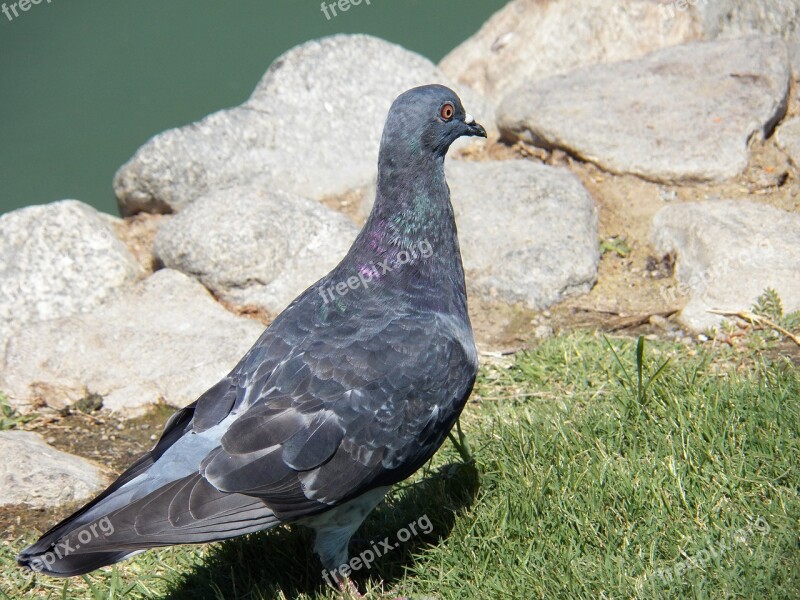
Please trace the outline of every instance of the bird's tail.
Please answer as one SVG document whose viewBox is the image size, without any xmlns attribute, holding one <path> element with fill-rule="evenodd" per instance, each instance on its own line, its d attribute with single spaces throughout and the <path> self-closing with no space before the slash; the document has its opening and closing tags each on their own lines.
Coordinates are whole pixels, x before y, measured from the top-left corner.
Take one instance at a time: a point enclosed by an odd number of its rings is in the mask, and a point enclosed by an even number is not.
<svg viewBox="0 0 800 600">
<path fill-rule="evenodd" d="M 162 546 L 215 541 L 258 531 L 277 525 L 279 521 L 260 499 L 239 494 L 224 494 L 215 489 L 198 474 L 168 483 L 141 497 L 132 499 L 123 489 L 88 509 L 84 508 L 61 522 L 17 556 L 18 565 L 52 576 L 65 577 L 83 574 L 103 566 L 113 564 L 149 548 Z"/>
<path fill-rule="evenodd" d="M 103 550 L 105 538 L 113 535 L 117 529 L 110 515 L 105 515 L 96 520 L 88 521 L 84 518 L 86 511 L 81 510 L 65 519 L 43 535 L 38 541 L 23 550 L 17 557 L 18 565 L 51 576 L 66 577 L 84 574 L 98 568 L 116 563 L 140 551 L 135 549 L 109 549 Z"/>
</svg>

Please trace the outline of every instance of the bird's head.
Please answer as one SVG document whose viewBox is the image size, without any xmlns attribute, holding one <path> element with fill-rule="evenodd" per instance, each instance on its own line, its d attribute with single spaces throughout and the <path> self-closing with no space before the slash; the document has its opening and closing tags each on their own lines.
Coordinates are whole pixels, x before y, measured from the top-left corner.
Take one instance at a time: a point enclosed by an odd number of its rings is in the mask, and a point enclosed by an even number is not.
<svg viewBox="0 0 800 600">
<path fill-rule="evenodd" d="M 475 136 L 486 137 L 486 131 L 471 115 L 467 114 L 458 96 L 450 89 L 441 85 L 426 85 L 408 90 L 396 98 L 389 112 L 384 129 L 382 145 L 393 145 L 396 151 L 398 144 L 407 145 L 409 150 L 415 153 L 427 151 L 443 156 L 454 141 L 461 136 Z"/>
</svg>

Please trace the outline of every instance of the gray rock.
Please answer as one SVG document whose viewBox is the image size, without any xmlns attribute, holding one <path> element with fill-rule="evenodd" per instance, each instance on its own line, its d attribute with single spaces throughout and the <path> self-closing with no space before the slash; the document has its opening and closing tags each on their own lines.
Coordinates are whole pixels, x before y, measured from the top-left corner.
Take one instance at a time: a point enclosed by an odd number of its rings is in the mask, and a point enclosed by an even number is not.
<svg viewBox="0 0 800 600">
<path fill-rule="evenodd" d="M 596 281 L 599 256 L 597 215 L 593 199 L 577 179 L 566 170 L 536 164 L 529 161 L 517 160 L 480 163 L 449 162 L 448 173 L 465 267 L 470 273 L 471 287 L 488 299 L 496 299 L 509 303 L 520 302 L 531 309 L 543 309 L 570 296 L 588 292 Z"/>
<path fill-rule="evenodd" d="M 748 161 L 748 142 L 753 135 L 765 137 L 784 114 L 788 92 L 789 70 L 785 45 L 777 38 L 748 37 L 731 40 L 688 44 L 661 50 L 639 60 L 576 70 L 567 75 L 527 83 L 507 96 L 498 109 L 500 131 L 507 140 L 521 139 L 537 145 L 560 148 L 614 173 L 631 173 L 656 182 L 675 183 L 698 181 L 721 181 L 735 176 L 745 169 Z"/>
<path fill-rule="evenodd" d="M 800 74 L 800 4 L 795 0 L 687 0 L 688 8 L 698 22 L 704 38 L 709 39 L 720 37 L 740 36 L 745 34 L 756 33 L 781 36 L 789 48 L 791 61 L 796 77 Z M 679 3 L 667 4 L 669 18 L 682 17 L 677 15 Z"/>
<path fill-rule="evenodd" d="M 31 432 L 11 430 L 0 432 L 0 454 L 5 458 L 0 463 L 0 505 L 24 504 L 37 508 L 61 507 L 66 504 L 87 499 L 103 489 L 109 482 L 109 473 L 102 468 L 82 458 L 57 450 L 45 443 L 41 436 Z"/>
<path fill-rule="evenodd" d="M 365 35 L 340 35 L 300 45 L 275 60 L 247 102 L 238 107 L 217 112 L 194 124 L 160 134 L 143 146 L 116 174 L 114 186 L 122 213 L 179 211 L 200 196 L 225 187 L 257 181 L 315 199 L 342 194 L 367 183 L 375 173 L 380 135 L 390 104 L 399 93 L 418 85 L 437 82 L 453 85 L 428 59 L 387 42 Z M 474 115 L 491 123 L 491 105 L 463 86 L 457 86 L 464 102 Z"/>
<path fill-rule="evenodd" d="M 668 304 L 675 306 L 689 299 L 679 318 L 683 324 L 696 332 L 719 325 L 723 317 L 706 312 L 710 309 L 730 311 L 748 310 L 768 286 L 775 289 L 781 297 L 785 310 L 790 313 L 800 308 L 800 214 L 790 213 L 768 206 L 745 201 L 709 201 L 671 205 L 660 210 L 654 218 L 651 235 L 656 249 L 662 253 L 672 252 L 677 256 L 675 276 L 678 282 L 677 286 L 662 288 L 661 295 Z"/>
<path fill-rule="evenodd" d="M 778 146 L 784 150 L 796 167 L 800 168 L 800 117 L 796 117 L 781 124 L 775 134 L 775 140 Z"/>
<path fill-rule="evenodd" d="M 633 0 L 625 2 L 610 2 L 606 0 L 514 0 L 490 18 L 477 33 L 457 47 L 441 61 L 440 68 L 452 78 L 471 87 L 494 101 L 498 101 L 523 81 L 530 81 L 568 72 L 580 67 L 635 58 L 664 47 L 683 43 L 697 39 L 696 27 L 689 13 L 679 12 L 670 19 L 665 19 L 664 12 L 657 2 L 650 0 Z"/>
<path fill-rule="evenodd" d="M 96 307 L 138 276 L 139 269 L 134 258 L 115 236 L 106 217 L 87 205 L 74 200 L 64 200 L 48 204 L 23 208 L 0 216 L 0 351 L 11 332 L 31 323 L 82 312 Z"/>
<path fill-rule="evenodd" d="M 140 414 L 148 406 L 161 401 L 174 406 L 186 406 L 229 371 L 264 330 L 260 324 L 225 311 L 200 284 L 176 271 L 162 269 L 124 294 L 91 313 L 35 324 L 9 338 L 4 356 L 0 355 L 0 389 L 7 391 L 11 405 L 23 411 L 42 400 L 57 408 L 93 394 L 103 397 L 103 407 L 129 415 Z"/>
<path fill-rule="evenodd" d="M 599 256 L 598 222 L 594 201 L 576 177 L 564 169 L 541 165 L 525 160 L 474 162 L 447 160 L 446 173 L 457 223 L 460 245 L 470 291 L 488 300 L 522 304 L 533 309 L 543 309 L 570 296 L 588 292 L 596 281 Z"/>
<path fill-rule="evenodd" d="M 350 220 L 315 201 L 280 191 L 266 192 L 254 187 L 234 187 L 212 193 L 197 200 L 174 217 L 158 231 L 155 244 L 155 253 L 166 266 L 196 277 L 217 296 L 233 304 L 256 306 L 275 313 L 283 309 L 299 294 L 334 267 L 347 252 L 358 231 Z"/>
</svg>

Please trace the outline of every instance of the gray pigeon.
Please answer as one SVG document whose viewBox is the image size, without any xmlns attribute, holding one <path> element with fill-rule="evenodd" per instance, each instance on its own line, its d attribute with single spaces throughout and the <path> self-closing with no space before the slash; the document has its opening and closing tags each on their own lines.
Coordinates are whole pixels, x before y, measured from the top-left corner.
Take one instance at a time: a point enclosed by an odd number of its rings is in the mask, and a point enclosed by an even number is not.
<svg viewBox="0 0 800 600">
<path fill-rule="evenodd" d="M 51 529 L 17 557 L 19 565 L 54 576 L 75 576 L 115 563 L 151 547 L 215 541 L 290 523 L 299 523 L 315 529 L 315 551 L 329 572 L 348 562 L 348 540 L 391 487 L 419 469 L 440 447 L 464 406 L 476 377 L 477 356 L 467 309 L 464 274 L 443 163 L 451 142 L 462 136 L 486 136 L 485 129 L 466 114 L 457 95 L 445 86 L 429 85 L 403 92 L 391 106 L 381 140 L 376 201 L 366 224 L 339 265 L 295 299 L 268 328 L 227 376 L 169 419 L 159 441 L 95 499 Z"/>
</svg>

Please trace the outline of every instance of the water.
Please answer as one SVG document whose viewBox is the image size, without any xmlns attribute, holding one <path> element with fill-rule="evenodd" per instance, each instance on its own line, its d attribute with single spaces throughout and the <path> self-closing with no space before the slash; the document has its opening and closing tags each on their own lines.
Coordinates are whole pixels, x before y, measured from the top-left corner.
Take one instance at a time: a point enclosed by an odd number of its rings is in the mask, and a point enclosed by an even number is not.
<svg viewBox="0 0 800 600">
<path fill-rule="evenodd" d="M 504 5 L 506 0 L 370 0 L 327 19 L 318 0 L 168 0 L 42 0 L 14 17 L 7 0 L 11 21 L 0 11 L 0 212 L 66 198 L 77 198 L 109 213 L 118 213 L 111 185 L 114 172 L 150 137 L 166 129 L 186 124 L 217 110 L 240 103 L 247 98 L 273 59 L 288 49 L 307 40 L 337 33 L 369 33 L 419 52 L 435 62 L 478 29 L 490 15 Z"/>
</svg>

